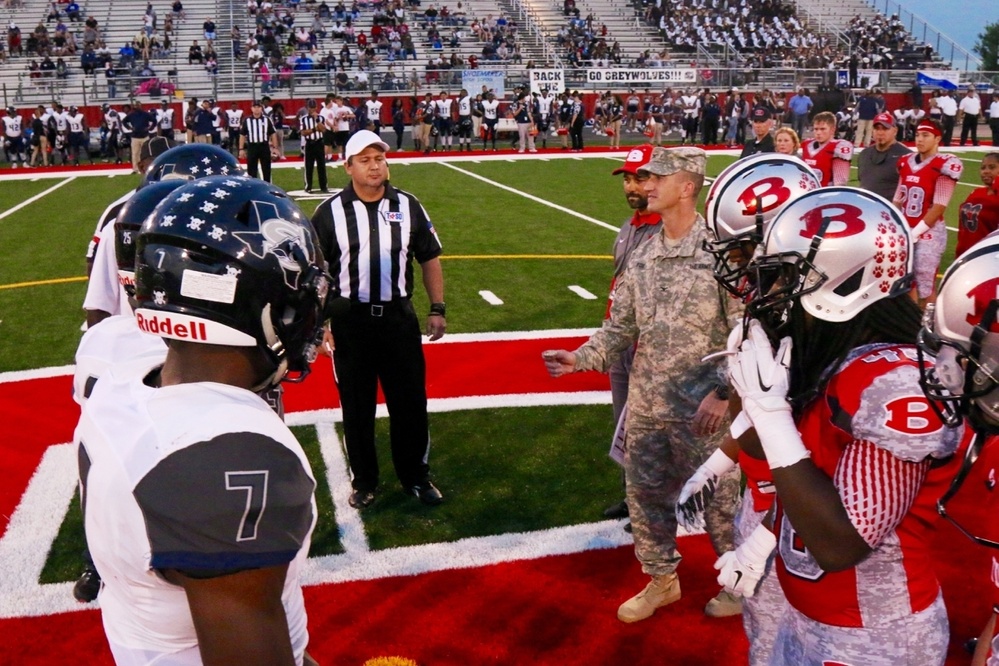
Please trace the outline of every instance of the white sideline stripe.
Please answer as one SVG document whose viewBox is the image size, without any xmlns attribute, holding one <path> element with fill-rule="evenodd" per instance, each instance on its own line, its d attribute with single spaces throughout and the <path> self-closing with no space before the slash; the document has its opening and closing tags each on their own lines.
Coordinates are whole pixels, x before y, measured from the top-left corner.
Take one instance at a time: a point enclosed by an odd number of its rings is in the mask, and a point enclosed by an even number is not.
<svg viewBox="0 0 999 666">
<path fill-rule="evenodd" d="M 454 343 L 463 343 L 549 339 L 588 337 L 595 332 L 596 328 L 581 328 L 579 329 L 545 329 L 529 331 L 511 331 L 478 333 L 448 334 L 446 337 L 432 343 L 425 341 L 424 344 L 444 345 Z M 17 371 L 9 371 L 0 373 L 0 384 L 5 383 L 72 375 L 75 369 L 75 365 L 64 365 L 37 369 Z"/>
<path fill-rule="evenodd" d="M 410 576 L 430 572 L 487 566 L 499 563 L 570 554 L 589 550 L 614 548 L 632 543 L 632 537 L 621 528 L 625 520 L 620 520 L 555 528 L 539 531 L 462 539 L 454 542 L 436 543 L 376 551 L 360 556 L 348 554 L 326 556 L 310 560 L 303 574 L 303 584 L 310 585 L 377 579 L 392 576 Z"/>
<path fill-rule="evenodd" d="M 88 608 L 73 599 L 71 582 L 55 584 L 39 585 L 38 580 L 76 488 L 77 469 L 76 446 L 71 443 L 48 446 L 11 518 L 5 533 L 0 541 L 0 618 L 35 616 Z"/>
<path fill-rule="evenodd" d="M 584 288 L 580 286 L 576 285 L 571 285 L 567 288 L 578 295 L 582 298 L 588 300 L 596 300 L 597 296 L 592 293 Z"/>
<path fill-rule="evenodd" d="M 549 201 L 503 184 L 484 177 L 456 166 L 447 162 L 439 162 L 443 166 L 501 189 L 528 199 L 535 202 L 552 208 L 564 213 L 571 215 L 615 232 L 620 231 L 619 227 L 611 225 L 578 212 L 553 203 Z"/>
<path fill-rule="evenodd" d="M 341 443 L 336 433 L 333 420 L 316 421 L 316 429 L 324 462 L 326 467 L 328 484 L 332 498 L 341 542 L 348 556 L 365 557 L 370 551 L 365 532 L 363 521 L 358 510 L 350 506 L 348 500 L 352 490 L 349 470 Z"/>
<path fill-rule="evenodd" d="M 0 220 L 7 217 L 49 194 L 69 183 L 75 180 L 78 177 L 74 175 L 27 199 L 9 209 L 0 213 Z"/>
<path fill-rule="evenodd" d="M 487 290 L 482 290 L 477 293 L 488 303 L 495 306 L 504 304 L 503 300 L 501 299 L 492 292 Z"/>
</svg>

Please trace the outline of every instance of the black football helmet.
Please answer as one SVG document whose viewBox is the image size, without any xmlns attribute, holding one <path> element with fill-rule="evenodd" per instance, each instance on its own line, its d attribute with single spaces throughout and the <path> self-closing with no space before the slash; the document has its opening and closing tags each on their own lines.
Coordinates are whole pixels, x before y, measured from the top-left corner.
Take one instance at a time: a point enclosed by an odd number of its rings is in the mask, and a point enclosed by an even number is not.
<svg viewBox="0 0 999 666">
<path fill-rule="evenodd" d="M 185 184 L 184 180 L 167 180 L 150 184 L 134 193 L 120 210 L 114 222 L 114 233 L 115 252 L 119 282 L 130 298 L 134 296 L 135 252 L 135 240 L 141 225 L 154 209 L 169 193 Z"/>
<path fill-rule="evenodd" d="M 308 372 L 320 340 L 329 280 L 315 232 L 308 219 L 283 190 L 267 182 L 242 176 L 211 176 L 189 182 L 168 194 L 141 226 L 136 245 L 136 317 L 141 330 L 168 338 L 200 343 L 259 347 L 274 365 L 274 371 L 255 391 L 284 381 L 301 381 Z"/>
<path fill-rule="evenodd" d="M 8 107 L 7 107 L 6 111 L 9 116 L 15 116 L 17 112 L 16 113 L 16 109 L 14 106 L 10 106 Z"/>
<path fill-rule="evenodd" d="M 211 144 L 194 143 L 177 146 L 157 156 L 146 169 L 140 188 L 151 182 L 174 179 L 191 180 L 216 175 L 242 175 L 243 171 L 235 157 L 231 153 Z"/>
</svg>

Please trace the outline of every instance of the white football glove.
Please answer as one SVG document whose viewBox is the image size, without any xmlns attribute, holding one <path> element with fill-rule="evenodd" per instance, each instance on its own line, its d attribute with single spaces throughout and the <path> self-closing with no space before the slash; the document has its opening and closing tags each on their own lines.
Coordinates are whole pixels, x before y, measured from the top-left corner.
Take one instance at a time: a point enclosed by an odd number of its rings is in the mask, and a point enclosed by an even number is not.
<svg viewBox="0 0 999 666">
<path fill-rule="evenodd" d="M 912 229 L 910 233 L 912 243 L 915 244 L 919 242 L 922 235 L 932 228 L 923 220 L 919 220 Z"/>
<path fill-rule="evenodd" d="M 676 504 L 676 513 L 678 524 L 682 526 L 688 531 L 693 531 L 700 528 L 703 523 L 703 510 L 715 493 L 719 478 L 736 466 L 735 462 L 720 449 L 716 449 L 703 465 L 699 467 L 682 488 Z"/>
<path fill-rule="evenodd" d="M 713 566 L 718 571 L 717 582 L 732 594 L 748 598 L 754 595 L 760 580 L 764 575 L 769 557 L 776 545 L 775 535 L 763 525 L 759 525 L 750 535 L 746 542 L 733 551 L 729 551 L 721 555 Z"/>
<path fill-rule="evenodd" d="M 767 457 L 771 469 L 790 466 L 809 456 L 794 423 L 790 405 L 786 398 L 789 386 L 788 368 L 790 363 L 792 344 L 790 337 L 783 338 L 775 356 L 768 338 L 759 322 L 751 320 L 748 337 L 742 344 L 740 352 L 730 359 L 731 382 L 742 398 L 743 411 L 749 418 L 757 432 Z"/>
</svg>

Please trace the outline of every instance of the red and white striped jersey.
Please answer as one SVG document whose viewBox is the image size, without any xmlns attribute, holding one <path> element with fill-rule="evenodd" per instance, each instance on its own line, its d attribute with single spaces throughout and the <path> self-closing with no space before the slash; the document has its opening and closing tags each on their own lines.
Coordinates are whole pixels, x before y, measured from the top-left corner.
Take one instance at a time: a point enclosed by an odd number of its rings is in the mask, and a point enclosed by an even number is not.
<svg viewBox="0 0 999 666">
<path fill-rule="evenodd" d="M 945 465 L 940 462 L 956 451 L 961 429 L 946 428 L 931 408 L 918 383 L 920 375 L 914 346 L 881 344 L 856 348 L 830 379 L 822 395 L 806 407 L 797 426 L 814 464 L 833 480 L 845 508 L 858 532 L 873 549 L 869 556 L 852 568 L 836 572 L 823 571 L 795 532 L 778 499 L 775 528 L 778 544 L 777 572 L 788 600 L 799 612 L 818 622 L 839 627 L 872 627 L 922 611 L 936 600 L 939 590 L 929 551 L 931 529 L 937 518 L 935 504 L 954 474 L 956 459 Z"/>
</svg>

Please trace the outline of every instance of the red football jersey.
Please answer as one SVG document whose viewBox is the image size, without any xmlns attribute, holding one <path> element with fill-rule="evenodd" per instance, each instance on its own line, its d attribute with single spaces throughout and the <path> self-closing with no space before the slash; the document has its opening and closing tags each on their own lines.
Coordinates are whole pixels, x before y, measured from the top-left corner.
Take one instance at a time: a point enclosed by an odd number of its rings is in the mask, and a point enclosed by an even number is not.
<svg viewBox="0 0 999 666">
<path fill-rule="evenodd" d="M 924 161 L 918 161 L 918 153 L 913 153 L 901 156 L 897 163 L 899 178 L 899 189 L 895 198 L 901 200 L 900 209 L 912 228 L 925 217 L 934 203 L 946 203 L 936 201 L 938 179 L 942 176 L 952 179 L 955 183 L 960 180 L 963 169 L 963 163 L 955 156 L 939 153 Z"/>
<path fill-rule="evenodd" d="M 837 169 L 834 161 L 839 160 L 845 161 L 847 174 L 849 170 L 849 165 L 852 159 L 854 147 L 851 141 L 832 139 L 824 144 L 820 144 L 813 140 L 802 143 L 802 155 L 804 160 L 812 169 L 823 187 L 834 184 L 834 176 Z M 844 180 L 839 184 L 845 184 Z"/>
<path fill-rule="evenodd" d="M 835 481 L 845 504 L 868 506 L 866 523 L 853 519 L 860 534 L 870 533 L 870 524 L 895 507 L 900 519 L 878 536 L 868 557 L 850 569 L 836 572 L 823 571 L 793 529 L 778 496 L 775 529 L 778 545 L 777 572 L 788 601 L 805 616 L 828 625 L 844 627 L 876 626 L 906 617 L 929 607 L 940 593 L 930 552 L 931 530 L 937 518 L 935 502 L 945 490 L 956 469 L 956 459 L 938 467 L 923 462 L 930 458 L 945 458 L 956 450 L 961 431 L 945 428 L 922 393 L 918 383 L 920 375 L 914 347 L 902 345 L 870 345 L 855 350 L 829 381 L 823 394 L 806 407 L 797 426 L 814 464 Z M 856 473 L 857 480 L 843 469 L 858 457 L 854 453 L 865 450 L 892 456 L 914 476 L 906 479 L 894 478 L 890 466 L 878 466 L 877 460 Z M 913 498 L 906 507 L 904 496 Z"/>
<path fill-rule="evenodd" d="M 984 187 L 974 190 L 961 206 L 957 244 L 955 252 L 955 258 L 963 254 L 966 250 L 989 234 L 999 229 L 999 194 L 990 194 L 988 188 Z"/>
</svg>

